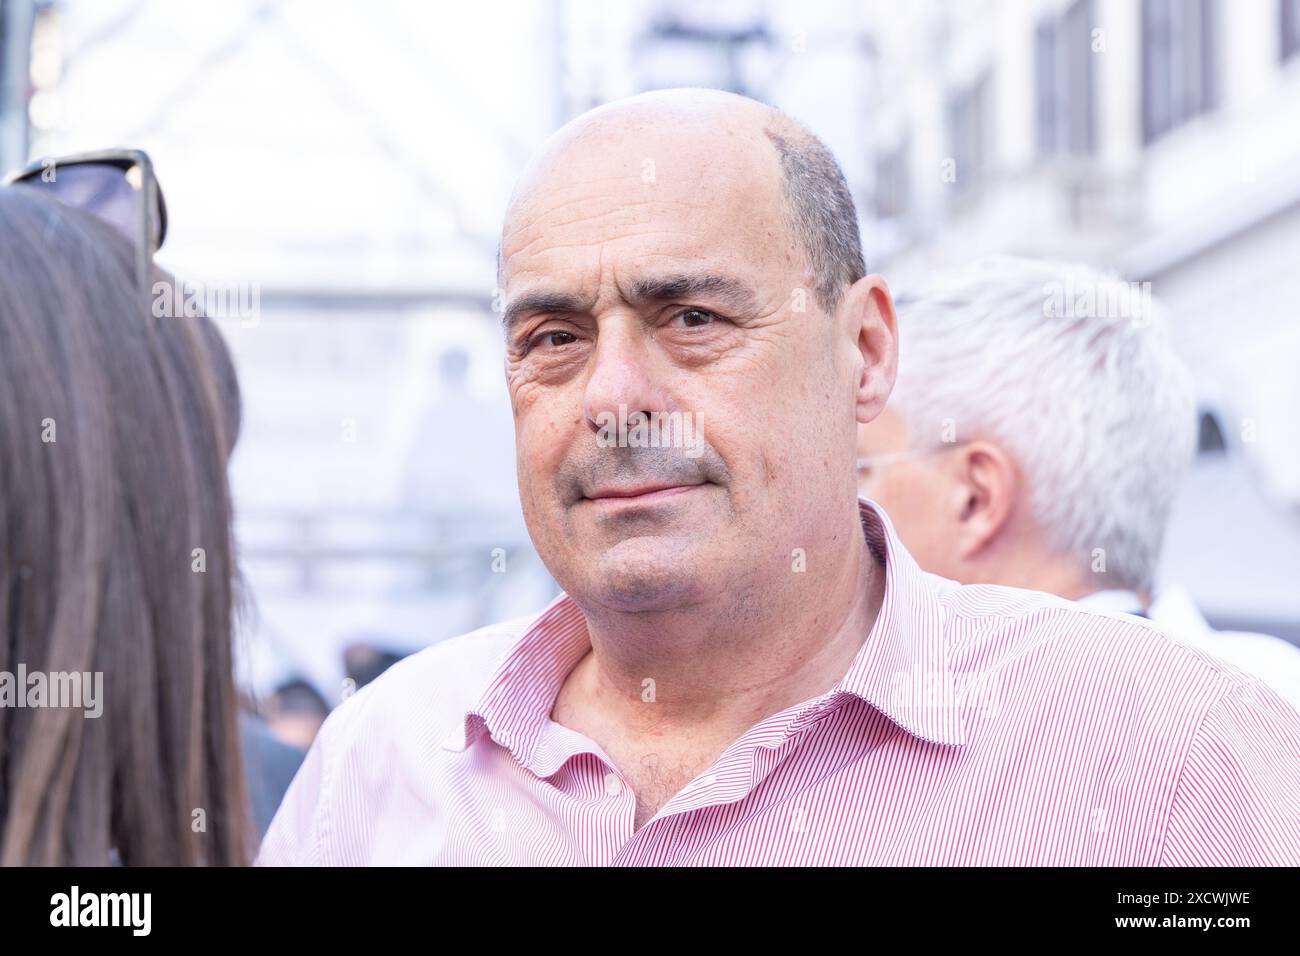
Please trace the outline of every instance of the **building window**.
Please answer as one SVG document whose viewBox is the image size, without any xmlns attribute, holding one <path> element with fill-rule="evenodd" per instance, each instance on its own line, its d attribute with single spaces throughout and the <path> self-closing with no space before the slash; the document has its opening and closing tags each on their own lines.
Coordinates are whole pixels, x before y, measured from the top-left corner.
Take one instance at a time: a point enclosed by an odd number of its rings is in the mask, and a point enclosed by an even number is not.
<svg viewBox="0 0 1300 956">
<path fill-rule="evenodd" d="M 1142 13 L 1143 77 L 1143 141 L 1148 143 L 1211 108 L 1214 103 L 1214 0 L 1143 0 Z"/>
<path fill-rule="evenodd" d="M 978 81 L 958 92 L 949 99 L 947 107 L 947 121 L 955 188 L 959 192 L 969 191 L 984 178 L 989 162 L 988 151 L 991 85 L 990 75 L 986 73 Z"/>
<path fill-rule="evenodd" d="M 1285 61 L 1300 52 L 1300 0 L 1279 0 L 1280 22 L 1281 58 Z"/>
<path fill-rule="evenodd" d="M 874 212 L 878 220 L 893 220 L 902 219 L 908 211 L 910 184 L 908 173 L 908 141 L 904 138 L 898 145 L 877 155 L 875 165 Z"/>
<path fill-rule="evenodd" d="M 1039 151 L 1041 156 L 1090 155 L 1095 149 L 1094 54 L 1092 47 L 1092 32 L 1094 27 L 1093 0 L 1076 0 L 1062 15 L 1039 22 L 1036 36 L 1036 64 L 1038 99 L 1037 136 Z"/>
</svg>

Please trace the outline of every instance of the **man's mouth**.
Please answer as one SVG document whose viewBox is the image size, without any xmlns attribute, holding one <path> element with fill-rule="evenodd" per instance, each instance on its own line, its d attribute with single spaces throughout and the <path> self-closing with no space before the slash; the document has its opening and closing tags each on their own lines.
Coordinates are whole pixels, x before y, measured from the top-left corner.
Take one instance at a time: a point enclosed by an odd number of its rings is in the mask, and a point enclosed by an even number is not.
<svg viewBox="0 0 1300 956">
<path fill-rule="evenodd" d="M 585 500 L 614 506 L 627 505 L 651 504 L 670 499 L 699 488 L 703 487 L 703 483 L 686 484 L 658 483 L 650 483 L 634 486 L 612 486 L 594 490 L 583 496 Z"/>
</svg>

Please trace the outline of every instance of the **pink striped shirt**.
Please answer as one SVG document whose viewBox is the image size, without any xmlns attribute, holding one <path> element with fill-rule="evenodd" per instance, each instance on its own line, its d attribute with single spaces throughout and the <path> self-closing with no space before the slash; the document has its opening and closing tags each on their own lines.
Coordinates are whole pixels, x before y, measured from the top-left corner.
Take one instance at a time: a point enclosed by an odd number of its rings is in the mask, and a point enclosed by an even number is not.
<svg viewBox="0 0 1300 956">
<path fill-rule="evenodd" d="M 886 569 L 885 601 L 872 631 L 835 689 L 759 721 L 635 832 L 633 791 L 597 743 L 549 719 L 560 684 L 590 647 L 581 611 L 563 594 L 537 617 L 488 627 L 438 644 L 401 662 L 335 710 L 326 722 L 271 825 L 257 860 L 262 864 L 716 865 L 1300 865 L 1300 715 L 1259 681 L 1128 616 L 1098 614 L 1043 593 L 993 586 L 963 586 L 920 571 L 880 511 L 864 500 L 861 514 L 868 541 Z"/>
</svg>

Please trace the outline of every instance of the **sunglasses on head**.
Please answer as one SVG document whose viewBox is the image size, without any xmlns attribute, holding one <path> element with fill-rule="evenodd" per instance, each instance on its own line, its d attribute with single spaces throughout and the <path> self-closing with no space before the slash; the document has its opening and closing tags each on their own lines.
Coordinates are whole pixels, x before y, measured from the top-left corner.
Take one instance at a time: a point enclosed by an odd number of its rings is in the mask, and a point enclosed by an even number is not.
<svg viewBox="0 0 1300 956">
<path fill-rule="evenodd" d="M 39 191 L 64 204 L 88 212 L 110 225 L 132 242 L 137 250 L 137 275 L 141 288 L 148 290 L 153 257 L 165 238 L 167 226 L 166 206 L 149 156 L 142 150 L 119 149 L 72 154 L 67 156 L 36 160 L 23 169 L 6 177 L 5 184 Z"/>
</svg>

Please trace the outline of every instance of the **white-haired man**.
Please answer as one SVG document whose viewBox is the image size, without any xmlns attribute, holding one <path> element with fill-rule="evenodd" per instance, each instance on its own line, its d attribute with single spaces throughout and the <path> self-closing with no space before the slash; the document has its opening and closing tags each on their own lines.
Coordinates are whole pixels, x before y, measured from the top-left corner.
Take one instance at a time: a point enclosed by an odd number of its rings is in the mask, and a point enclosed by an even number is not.
<svg viewBox="0 0 1300 956">
<path fill-rule="evenodd" d="M 1194 451 L 1195 396 L 1190 374 L 1171 346 L 1161 312 L 1147 290 L 1082 266 L 993 256 L 941 277 L 914 295 L 899 297 L 900 365 L 897 384 L 884 414 L 859 429 L 859 490 L 885 508 L 906 546 L 923 568 L 966 584 L 993 583 L 1047 591 L 1101 610 L 1140 614 L 1204 650 L 1264 680 L 1300 707 L 1300 650 L 1276 637 L 1215 632 L 1173 595 L 1155 595 L 1154 578 L 1173 499 Z"/>
</svg>

